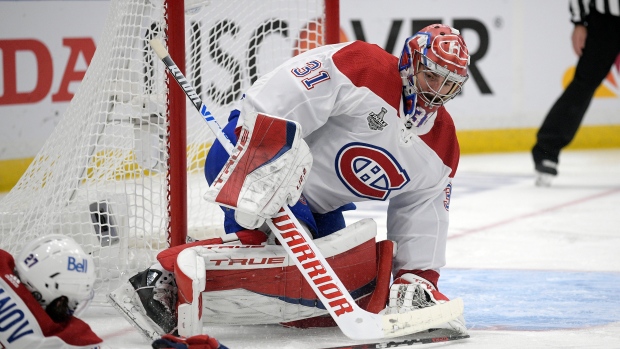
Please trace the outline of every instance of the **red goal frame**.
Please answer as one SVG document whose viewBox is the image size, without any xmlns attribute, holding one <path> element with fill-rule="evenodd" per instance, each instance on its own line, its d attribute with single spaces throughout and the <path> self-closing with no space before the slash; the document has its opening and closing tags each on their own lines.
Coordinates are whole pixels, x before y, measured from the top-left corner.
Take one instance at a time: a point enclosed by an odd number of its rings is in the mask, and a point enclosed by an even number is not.
<svg viewBox="0 0 620 349">
<path fill-rule="evenodd" d="M 168 243 L 171 247 L 185 244 L 188 228 L 187 219 L 188 215 L 187 208 L 187 175 L 186 106 L 185 95 L 183 90 L 168 84 L 168 101 L 169 135 L 167 147 L 169 154 L 168 191 L 168 211 L 170 219 L 168 225 Z M 167 28 L 166 32 L 168 51 L 180 70 L 185 74 L 185 28 L 184 1 L 174 0 L 165 0 L 165 5 L 167 9 Z M 324 32 L 325 44 L 334 44 L 340 41 L 339 0 L 324 0 L 325 21 Z"/>
</svg>

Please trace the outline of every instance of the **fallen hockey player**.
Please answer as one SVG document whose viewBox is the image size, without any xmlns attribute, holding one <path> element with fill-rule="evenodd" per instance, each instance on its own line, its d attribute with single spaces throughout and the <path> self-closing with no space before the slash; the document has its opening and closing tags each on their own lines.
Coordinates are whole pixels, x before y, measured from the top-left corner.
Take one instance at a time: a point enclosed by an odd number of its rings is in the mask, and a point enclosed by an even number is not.
<svg viewBox="0 0 620 349">
<path fill-rule="evenodd" d="M 288 205 L 358 304 L 369 312 L 400 313 L 450 302 L 437 288 L 440 268 L 444 266 L 451 189 L 460 154 L 454 124 L 444 104 L 459 94 L 467 79 L 468 51 L 459 31 L 436 23 L 425 28 L 406 40 L 400 59 L 374 45 L 358 41 L 320 47 L 292 58 L 254 83 L 231 114 L 224 131 L 236 147 L 230 156 L 218 141 L 212 146 L 205 163 L 205 174 L 210 186 L 205 198 L 222 206 L 225 213 L 225 236 L 168 249 L 158 255 L 159 263 L 131 278 L 129 282 L 110 294 L 111 302 L 149 338 L 156 339 L 163 334 L 178 334 L 187 338 L 202 332 L 202 323 L 253 324 L 280 323 L 286 326 L 309 327 L 334 325 L 326 310 L 283 248 L 271 240 L 265 220 L 272 219 L 282 206 Z M 346 227 L 342 211 L 355 209 L 354 201 L 389 200 L 386 241 L 375 242 L 376 226 L 368 219 Z M 467 330 L 461 316 L 441 326 L 463 333 Z M 297 253 L 305 253 L 301 241 Z"/>
<path fill-rule="evenodd" d="M 91 329 L 88 324 L 76 317 L 88 306 L 93 297 L 93 287 L 96 279 L 93 260 L 74 240 L 66 236 L 54 234 L 38 238 L 27 244 L 15 259 L 7 252 L 0 249 L 0 314 L 3 314 L 0 336 L 0 347 L 13 349 L 46 348 L 71 349 L 101 349 L 102 340 Z"/>
</svg>

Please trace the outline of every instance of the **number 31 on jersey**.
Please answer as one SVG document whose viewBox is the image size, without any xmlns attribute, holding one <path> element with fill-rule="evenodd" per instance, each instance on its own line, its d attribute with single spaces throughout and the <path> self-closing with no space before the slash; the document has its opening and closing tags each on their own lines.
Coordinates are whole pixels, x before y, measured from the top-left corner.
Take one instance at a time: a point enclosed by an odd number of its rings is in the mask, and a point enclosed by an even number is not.
<svg viewBox="0 0 620 349">
<path fill-rule="evenodd" d="M 301 78 L 301 82 L 307 90 L 313 89 L 316 85 L 322 82 L 329 80 L 330 78 L 329 74 L 326 71 L 322 70 L 309 76 L 312 73 L 321 67 L 321 63 L 316 60 L 312 60 L 314 61 L 307 62 L 304 67 L 291 69 L 291 73 L 296 77 Z"/>
</svg>

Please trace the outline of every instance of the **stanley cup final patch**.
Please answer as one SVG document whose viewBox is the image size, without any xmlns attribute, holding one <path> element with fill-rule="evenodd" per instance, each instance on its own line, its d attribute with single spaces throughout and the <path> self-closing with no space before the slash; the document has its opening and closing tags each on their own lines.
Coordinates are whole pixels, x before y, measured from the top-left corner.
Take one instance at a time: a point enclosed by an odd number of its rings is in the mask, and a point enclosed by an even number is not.
<svg viewBox="0 0 620 349">
<path fill-rule="evenodd" d="M 384 127 L 388 126 L 388 125 L 383 119 L 387 111 L 386 109 L 382 107 L 380 113 L 376 114 L 372 111 L 370 112 L 367 118 L 368 122 L 368 125 L 371 130 L 377 130 L 382 131 Z"/>
</svg>

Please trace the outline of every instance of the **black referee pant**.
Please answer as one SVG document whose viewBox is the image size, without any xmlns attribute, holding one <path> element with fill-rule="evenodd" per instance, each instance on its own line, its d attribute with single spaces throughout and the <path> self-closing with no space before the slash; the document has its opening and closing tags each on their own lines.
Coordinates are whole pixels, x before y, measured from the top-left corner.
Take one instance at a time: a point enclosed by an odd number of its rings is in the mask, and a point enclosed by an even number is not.
<svg viewBox="0 0 620 349">
<path fill-rule="evenodd" d="M 537 134 L 537 142 L 532 151 L 535 164 L 539 164 L 544 160 L 550 160 L 557 163 L 560 151 L 572 141 L 579 127 L 596 90 L 608 73 L 620 51 L 620 17 L 600 14 L 592 10 L 587 28 L 588 32 L 584 50 L 578 62 L 573 80 L 550 110 Z"/>
</svg>

